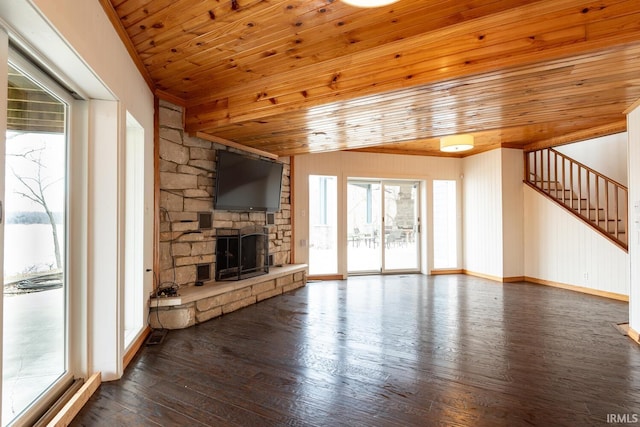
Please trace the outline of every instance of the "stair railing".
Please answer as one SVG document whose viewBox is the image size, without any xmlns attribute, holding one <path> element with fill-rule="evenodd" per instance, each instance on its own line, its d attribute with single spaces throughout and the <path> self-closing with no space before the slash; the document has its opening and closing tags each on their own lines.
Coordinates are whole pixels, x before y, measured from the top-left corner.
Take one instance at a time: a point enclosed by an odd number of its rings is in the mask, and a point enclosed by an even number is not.
<svg viewBox="0 0 640 427">
<path fill-rule="evenodd" d="M 626 186 L 551 148 L 546 148 L 525 152 L 525 183 L 554 200 L 566 209 L 576 215 L 623 249 L 628 251 L 628 190 Z"/>
</svg>

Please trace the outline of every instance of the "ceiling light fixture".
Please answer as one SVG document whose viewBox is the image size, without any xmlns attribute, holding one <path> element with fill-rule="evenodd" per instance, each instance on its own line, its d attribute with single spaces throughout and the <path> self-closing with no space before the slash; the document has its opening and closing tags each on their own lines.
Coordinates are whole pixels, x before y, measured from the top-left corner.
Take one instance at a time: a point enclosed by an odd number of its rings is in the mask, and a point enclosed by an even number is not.
<svg viewBox="0 0 640 427">
<path fill-rule="evenodd" d="M 440 150 L 444 152 L 458 152 L 470 150 L 474 147 L 474 139 L 473 135 L 467 134 L 462 134 L 458 135 L 452 135 L 444 137 L 440 139 Z"/>
<path fill-rule="evenodd" d="M 380 7 L 388 5 L 396 2 L 399 0 L 341 0 L 347 4 L 355 7 L 368 8 Z"/>
</svg>

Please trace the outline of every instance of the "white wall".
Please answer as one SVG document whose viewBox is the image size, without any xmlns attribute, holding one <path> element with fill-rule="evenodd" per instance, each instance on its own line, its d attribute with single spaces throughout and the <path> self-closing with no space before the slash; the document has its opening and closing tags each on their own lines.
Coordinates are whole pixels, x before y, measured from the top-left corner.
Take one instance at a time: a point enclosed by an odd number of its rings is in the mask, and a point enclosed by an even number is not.
<svg viewBox="0 0 640 427">
<path fill-rule="evenodd" d="M 637 107 L 627 115 L 627 126 L 629 138 L 628 147 L 629 187 L 629 226 L 630 230 L 629 241 L 630 282 L 629 305 L 629 316 L 630 326 L 635 332 L 640 332 L 640 107 Z"/>
<path fill-rule="evenodd" d="M 521 278 L 524 274 L 524 250 L 525 246 L 524 235 L 524 189 L 523 178 L 524 168 L 523 151 L 518 149 L 502 149 L 502 206 L 503 228 L 503 278 Z"/>
<path fill-rule="evenodd" d="M 523 276 L 625 295 L 629 294 L 628 267 L 628 257 L 626 253 L 571 214 L 523 184 L 523 159 L 521 150 L 499 149 L 465 158 L 463 162 L 464 184 L 464 246 L 465 270 L 499 278 L 515 278 Z"/>
<path fill-rule="evenodd" d="M 153 130 L 153 95 L 118 36 L 98 1 L 58 0 L 31 0 L 67 43 L 113 96 L 122 103 L 122 107 L 131 113 L 145 129 Z M 83 85 L 83 89 L 93 98 L 101 98 L 93 82 L 78 81 L 73 75 L 78 72 L 69 65 L 60 62 L 55 51 L 46 44 L 40 50 L 43 54 L 51 56 L 51 60 L 74 81 Z M 145 132 L 149 141 L 153 141 L 153 132 Z"/>
<path fill-rule="evenodd" d="M 88 278 L 89 290 L 88 295 L 89 335 L 88 339 L 89 357 L 89 369 L 93 372 L 100 370 L 109 379 L 116 379 L 122 371 L 122 358 L 118 356 L 122 350 L 120 343 L 120 309 L 119 305 L 120 295 L 118 285 L 119 279 L 118 258 L 113 259 L 121 249 L 118 220 L 121 206 L 118 202 L 118 187 L 112 184 L 118 182 L 118 144 L 92 144 L 89 150 L 88 157 L 90 170 L 100 170 L 101 164 L 115 165 L 116 167 L 102 173 L 90 174 L 88 193 L 88 236 L 89 250 Z M 94 100 L 89 103 L 89 116 L 95 119 L 89 135 L 89 140 L 96 140 L 106 136 L 109 140 L 118 141 L 118 102 Z"/>
<path fill-rule="evenodd" d="M 554 148 L 560 152 L 622 184 L 627 185 L 628 178 L 627 167 L 627 132 L 616 134 L 565 145 Z"/>
<path fill-rule="evenodd" d="M 460 183 L 461 159 L 417 156 L 348 152 L 331 152 L 327 153 L 303 155 L 294 157 L 294 207 L 295 263 L 308 263 L 308 249 L 305 245 L 309 238 L 308 208 L 309 204 L 308 189 L 308 175 L 330 175 L 338 177 L 338 211 L 344 212 L 346 201 L 345 190 L 347 177 L 394 179 L 414 179 L 424 181 L 429 191 L 423 191 L 422 225 L 427 225 L 426 230 L 430 230 L 430 221 L 428 213 L 431 205 L 431 180 L 436 179 L 456 180 Z M 339 217 L 343 224 L 338 224 L 339 242 L 338 252 L 339 260 L 338 264 L 339 274 L 346 276 L 347 272 L 346 259 L 346 215 Z M 422 272 L 428 272 L 433 268 L 432 257 L 422 252 Z M 423 247 L 432 248 L 428 241 L 423 240 Z M 427 233 L 422 233 L 423 239 Z"/>
<path fill-rule="evenodd" d="M 463 159 L 463 234 L 464 270 L 498 278 L 503 278 L 503 219 L 502 196 L 502 150 L 498 149 L 472 156 Z"/>
<path fill-rule="evenodd" d="M 524 205 L 525 241 L 525 276 L 539 279 L 625 295 L 629 294 L 628 269 L 628 255 L 622 250 L 582 221 L 566 211 L 561 207 L 529 187 L 525 187 Z"/>
</svg>

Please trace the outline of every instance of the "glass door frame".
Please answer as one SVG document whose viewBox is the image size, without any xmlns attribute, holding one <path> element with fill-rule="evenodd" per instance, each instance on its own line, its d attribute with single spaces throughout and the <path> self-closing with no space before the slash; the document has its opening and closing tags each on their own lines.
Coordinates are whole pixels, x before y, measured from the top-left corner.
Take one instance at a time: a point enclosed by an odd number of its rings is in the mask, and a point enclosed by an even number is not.
<svg viewBox="0 0 640 427">
<path fill-rule="evenodd" d="M 387 210 L 385 194 L 385 188 L 388 186 L 399 185 L 414 184 L 416 188 L 416 194 L 414 207 L 415 211 L 415 217 L 416 221 L 414 234 L 412 238 L 416 245 L 415 256 L 415 268 L 388 268 L 387 257 L 388 253 L 387 249 L 390 242 L 387 239 L 386 233 L 383 229 L 383 236 L 382 240 L 384 243 L 382 254 L 382 274 L 414 273 L 420 272 L 421 268 L 422 238 L 421 240 L 422 231 L 420 210 L 421 202 L 421 190 L 422 182 L 419 180 L 397 180 L 387 179 L 381 181 L 382 185 L 383 199 L 382 207 L 383 223 L 383 227 L 386 227 L 386 220 Z"/>
<path fill-rule="evenodd" d="M 76 351 L 80 348 L 80 337 L 85 336 L 82 327 L 71 325 L 79 325 L 78 319 L 86 318 L 77 304 L 75 310 L 70 302 L 74 300 L 78 303 L 83 291 L 75 286 L 77 276 L 84 274 L 81 267 L 74 267 L 73 259 L 82 252 L 81 248 L 72 249 L 71 241 L 83 241 L 78 234 L 80 223 L 72 227 L 71 217 L 82 213 L 79 205 L 72 206 L 72 195 L 81 189 L 85 171 L 73 172 L 72 162 L 82 148 L 72 146 L 74 129 L 79 130 L 74 108 L 78 103 L 69 93 L 28 59 L 9 47 L 7 34 L 0 29 L 0 56 L 4 61 L 0 83 L 7 87 L 8 83 L 7 75 L 9 63 L 22 71 L 41 85 L 67 105 L 66 118 L 65 177 L 64 260 L 64 328 L 65 340 L 64 371 L 58 379 L 53 383 L 32 403 L 11 422 L 19 424 L 33 424 L 42 414 L 73 381 L 75 371 L 80 368 L 78 358 L 84 353 Z M 3 91 L 0 100 L 4 110 L 1 116 L 0 131 L 2 142 L 0 152 L 0 175 L 2 175 L 0 198 L 4 204 L 5 197 L 4 188 L 6 134 L 7 130 L 7 92 Z M 3 219 L 0 223 L 2 243 L 0 247 L 0 255 L 4 255 L 4 229 L 5 223 Z M 4 266 L 0 262 L 0 272 L 4 277 Z M 76 202 L 84 198 L 80 196 Z"/>
<path fill-rule="evenodd" d="M 380 207 L 381 229 L 379 233 L 379 244 L 381 249 L 380 258 L 380 268 L 372 270 L 350 271 L 347 262 L 347 275 L 387 274 L 416 273 L 421 272 L 422 248 L 423 241 L 422 236 L 422 214 L 421 203 L 423 180 L 417 179 L 368 178 L 351 177 L 347 177 L 345 188 L 346 199 L 348 199 L 348 189 L 349 183 L 364 183 L 379 184 L 380 188 L 381 206 Z M 385 186 L 415 184 L 416 188 L 415 208 L 417 227 L 415 234 L 413 238 L 416 244 L 415 264 L 415 268 L 406 268 L 392 269 L 387 267 L 387 237 L 385 231 L 386 214 L 385 193 Z M 349 250 L 349 237 L 347 234 L 345 238 L 347 242 L 347 253 Z M 347 201 L 344 212 L 348 214 L 349 208 Z"/>
<path fill-rule="evenodd" d="M 340 196 L 340 180 L 338 176 L 330 174 L 309 174 L 307 180 L 308 195 L 307 206 L 309 214 L 305 215 L 308 221 L 308 236 L 307 249 L 309 269 L 309 277 L 316 278 L 327 278 L 338 277 L 340 269 L 340 234 L 341 224 L 339 212 L 341 211 Z M 320 210 L 320 221 L 315 225 L 313 219 Z M 324 228 L 325 232 L 316 233 L 314 229 L 318 226 Z M 317 269 L 317 264 L 321 262 L 323 257 L 325 268 Z M 318 251 L 314 246 L 319 243 Z M 318 183 L 318 188 L 314 187 Z M 304 208 L 302 212 L 307 212 Z"/>
<path fill-rule="evenodd" d="M 348 275 L 357 275 L 382 274 L 384 263 L 384 234 L 382 230 L 384 226 L 383 222 L 384 214 L 383 187 L 382 180 L 378 179 L 356 178 L 347 178 L 345 191 L 347 200 L 345 205 L 347 237 L 347 248 L 346 253 L 347 259 L 346 266 Z M 377 214 L 379 217 L 379 223 L 372 228 L 370 222 L 363 224 L 353 224 L 349 225 L 350 203 L 350 185 L 363 185 L 361 184 L 378 185 L 379 201 L 380 206 L 376 203 Z M 350 269 L 350 252 L 360 248 L 362 246 L 368 249 L 373 249 L 373 254 L 369 253 L 368 256 L 376 256 L 374 262 L 380 268 L 355 270 Z M 374 212 L 366 212 L 367 217 L 371 214 L 373 219 Z M 373 196 L 371 201 L 373 204 Z M 363 227 L 362 231 L 359 227 Z"/>
</svg>

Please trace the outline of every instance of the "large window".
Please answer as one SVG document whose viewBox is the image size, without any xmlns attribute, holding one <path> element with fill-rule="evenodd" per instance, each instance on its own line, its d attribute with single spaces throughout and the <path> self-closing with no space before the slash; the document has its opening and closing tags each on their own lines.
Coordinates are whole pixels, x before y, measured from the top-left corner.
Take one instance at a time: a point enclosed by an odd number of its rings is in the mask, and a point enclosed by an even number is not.
<svg viewBox="0 0 640 427">
<path fill-rule="evenodd" d="M 0 159 L 4 172 L 3 276 L 4 280 L 3 314 L 2 419 L 2 425 L 32 419 L 31 407 L 57 384 L 70 378 L 69 369 L 67 243 L 68 228 L 67 215 L 67 156 L 70 97 L 23 59 L 12 55 L 8 67 L 8 89 L 6 134 L 4 154 Z"/>
<path fill-rule="evenodd" d="M 437 269 L 457 268 L 458 264 L 457 249 L 458 249 L 457 242 L 458 238 L 457 227 L 457 208 L 456 181 L 450 180 L 435 180 L 433 183 L 433 190 L 434 254 L 434 268 Z"/>
<path fill-rule="evenodd" d="M 337 273 L 337 188 L 337 176 L 328 176 L 310 175 L 309 181 L 309 275 L 325 275 Z"/>
<path fill-rule="evenodd" d="M 128 348 L 145 325 L 146 317 L 144 311 L 144 223 L 145 217 L 144 198 L 144 130 L 131 114 L 127 113 L 127 127 L 125 155 L 126 159 L 125 186 L 125 252 L 124 309 L 124 347 Z"/>
</svg>

